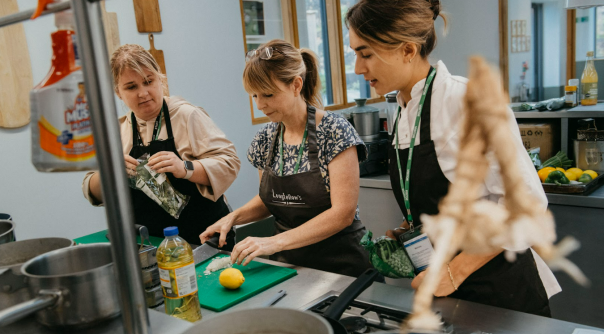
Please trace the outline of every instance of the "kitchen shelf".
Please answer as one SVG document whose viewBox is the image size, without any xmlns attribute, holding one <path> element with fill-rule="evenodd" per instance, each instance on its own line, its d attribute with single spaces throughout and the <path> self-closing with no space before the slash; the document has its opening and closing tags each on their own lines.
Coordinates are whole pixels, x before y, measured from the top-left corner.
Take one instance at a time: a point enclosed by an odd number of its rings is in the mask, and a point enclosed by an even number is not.
<svg viewBox="0 0 604 334">
<path fill-rule="evenodd" d="M 589 195 L 574 195 L 560 194 L 546 193 L 549 204 L 563 205 L 581 207 L 600 208 L 604 208 L 604 186 L 601 186 Z M 392 189 L 390 182 L 390 176 L 386 174 L 387 175 L 365 176 L 360 178 L 360 186 L 366 188 L 382 189 L 391 191 Z"/>
</svg>

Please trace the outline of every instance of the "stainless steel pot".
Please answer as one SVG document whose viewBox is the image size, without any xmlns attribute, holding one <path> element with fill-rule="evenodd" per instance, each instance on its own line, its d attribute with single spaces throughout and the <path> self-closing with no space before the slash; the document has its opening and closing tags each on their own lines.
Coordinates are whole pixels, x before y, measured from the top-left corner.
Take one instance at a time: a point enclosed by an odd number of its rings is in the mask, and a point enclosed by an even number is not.
<svg viewBox="0 0 604 334">
<path fill-rule="evenodd" d="M 182 334 L 203 334 L 207 333 L 218 334 L 250 334 L 254 333 L 271 334 L 333 334 L 331 327 L 326 320 L 310 312 L 305 312 L 293 309 L 277 308 L 272 307 L 270 308 L 262 308 L 248 309 L 221 313 L 210 318 L 203 320 Z"/>
<path fill-rule="evenodd" d="M 31 295 L 37 297 L 26 302 L 14 306 L 0 312 L 0 327 L 14 322 L 36 312 L 36 320 L 44 326 L 77 329 L 92 326 L 107 319 L 112 318 L 120 314 L 120 310 L 110 246 L 109 244 L 89 244 L 79 246 L 60 249 L 36 257 L 24 264 L 21 269 L 22 274 L 28 278 L 28 288 Z"/>
<path fill-rule="evenodd" d="M 351 115 L 352 123 L 354 126 L 361 139 L 366 142 L 371 142 L 377 140 L 379 137 L 380 124 L 379 123 L 379 109 L 365 105 L 367 99 L 354 99 L 357 105 L 348 109 L 347 112 Z"/>
<path fill-rule="evenodd" d="M 4 220 L 0 220 L 0 244 L 2 244 L 11 242 L 15 241 L 15 235 L 14 231 L 15 225 L 13 221 L 6 219 L 2 219 Z"/>
<path fill-rule="evenodd" d="M 0 310 L 18 304 L 31 298 L 26 282 L 25 276 L 21 274 L 21 268 L 22 264 L 39 255 L 59 249 L 75 245 L 72 240 L 63 238 L 41 238 L 37 239 L 29 239 L 0 245 Z"/>
</svg>

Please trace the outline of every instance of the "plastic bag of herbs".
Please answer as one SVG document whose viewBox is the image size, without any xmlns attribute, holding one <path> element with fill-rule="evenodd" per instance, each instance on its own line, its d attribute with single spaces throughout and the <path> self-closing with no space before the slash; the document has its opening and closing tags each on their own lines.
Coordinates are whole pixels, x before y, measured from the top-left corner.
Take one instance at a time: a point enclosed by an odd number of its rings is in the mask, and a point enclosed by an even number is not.
<svg viewBox="0 0 604 334">
<path fill-rule="evenodd" d="M 372 241 L 372 232 L 368 230 L 361 240 L 360 244 L 369 252 L 370 261 L 380 274 L 390 278 L 413 278 L 415 275 L 413 265 L 403 247 L 398 241 L 385 236 L 379 237 Z"/>
<path fill-rule="evenodd" d="M 170 182 L 165 173 L 158 173 L 153 170 L 147 165 L 150 154 L 145 154 L 136 160 L 140 161 L 135 171 L 136 175 L 129 177 L 129 184 L 131 188 L 137 189 L 142 191 L 150 198 L 172 216 L 177 219 L 188 203 L 190 196 L 182 194 L 173 187 Z"/>
</svg>

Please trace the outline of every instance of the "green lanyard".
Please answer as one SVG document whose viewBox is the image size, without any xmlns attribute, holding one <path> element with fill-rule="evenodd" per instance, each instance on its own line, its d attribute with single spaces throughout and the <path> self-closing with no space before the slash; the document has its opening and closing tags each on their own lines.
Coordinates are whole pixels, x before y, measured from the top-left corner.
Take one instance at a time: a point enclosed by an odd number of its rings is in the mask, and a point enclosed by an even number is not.
<svg viewBox="0 0 604 334">
<path fill-rule="evenodd" d="M 159 119 L 158 123 L 157 128 L 158 129 L 154 130 L 155 136 L 154 140 L 157 140 L 159 136 L 161 129 L 163 114 L 163 105 L 162 108 L 160 112 Z"/>
<path fill-rule="evenodd" d="M 296 164 L 294 168 L 294 174 L 297 174 L 299 168 L 303 153 L 307 136 L 308 130 L 307 128 L 308 122 L 307 122 L 301 145 L 299 150 L 298 157 Z M 279 175 L 283 177 L 283 130 L 284 126 L 281 122 L 280 142 L 280 146 L 279 153 L 280 151 L 280 156 Z"/>
<path fill-rule="evenodd" d="M 155 122 L 154 129 L 150 142 L 158 139 L 161 129 L 162 120 L 163 116 L 163 109 L 164 111 L 163 105 L 160 113 L 156 118 Z M 143 146 L 143 142 L 139 132 L 138 129 L 135 115 L 132 112 L 131 116 L 132 114 L 131 120 L 133 133 L 136 133 L 138 142 L 136 143 Z"/>
<path fill-rule="evenodd" d="M 412 233 L 414 230 L 413 219 L 410 208 L 409 195 L 409 184 L 413 153 L 416 137 L 426 95 L 432 81 L 436 74 L 436 71 L 433 67 L 426 81 L 420 101 L 410 143 L 407 163 L 406 168 L 405 180 L 403 181 L 401 164 L 400 162 L 399 151 L 398 128 L 397 124 L 400 117 L 401 107 L 398 108 L 396 120 L 393 130 L 395 133 L 395 144 L 400 183 L 404 198 L 404 202 L 407 210 L 407 219 Z"/>
</svg>

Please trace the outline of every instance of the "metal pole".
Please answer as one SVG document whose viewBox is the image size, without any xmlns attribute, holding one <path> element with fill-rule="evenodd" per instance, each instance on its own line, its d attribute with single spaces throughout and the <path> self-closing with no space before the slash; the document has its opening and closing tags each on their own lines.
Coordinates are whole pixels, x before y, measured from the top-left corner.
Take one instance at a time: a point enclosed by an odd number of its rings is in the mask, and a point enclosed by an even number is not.
<svg viewBox="0 0 604 334">
<path fill-rule="evenodd" d="M 121 298 L 122 317 L 126 333 L 135 334 L 146 334 L 151 332 L 146 303 L 144 298 L 142 277 L 134 230 L 134 218 L 126 174 L 114 97 L 111 72 L 101 15 L 100 3 L 83 0 L 71 0 L 86 86 L 86 94 L 90 110 L 91 120 L 106 212 L 112 253 L 119 282 L 118 286 Z"/>
<path fill-rule="evenodd" d="M 7 15 L 0 18 L 0 27 L 6 26 L 29 20 L 36 10 L 37 9 L 32 9 L 28 10 L 22 11 L 16 13 Z M 71 6 L 70 2 L 62 2 L 55 4 L 49 4 L 46 10 L 42 12 L 41 16 L 65 10 L 70 8 Z"/>
</svg>

